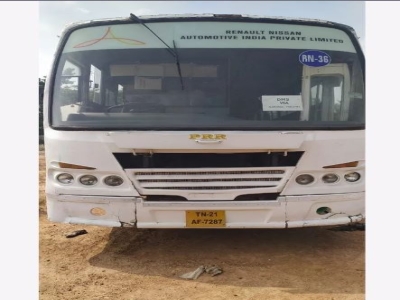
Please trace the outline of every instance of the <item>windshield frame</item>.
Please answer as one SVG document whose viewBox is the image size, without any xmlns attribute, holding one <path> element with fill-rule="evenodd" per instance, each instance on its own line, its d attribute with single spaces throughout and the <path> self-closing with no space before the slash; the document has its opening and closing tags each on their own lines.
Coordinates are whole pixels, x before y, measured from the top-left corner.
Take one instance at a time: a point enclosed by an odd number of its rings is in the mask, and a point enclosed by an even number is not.
<svg viewBox="0 0 400 300">
<path fill-rule="evenodd" d="M 62 34 L 56 52 L 49 78 L 48 102 L 46 115 L 48 120 L 49 127 L 55 130 L 70 131 L 116 131 L 137 130 L 146 131 L 150 130 L 165 131 L 184 131 L 189 129 L 180 127 L 175 129 L 173 126 L 165 127 L 158 127 L 134 128 L 136 129 L 122 127 L 118 128 L 101 127 L 97 128 L 90 128 L 72 125 L 66 126 L 54 126 L 52 121 L 52 109 L 56 76 L 57 71 L 64 47 L 72 33 L 77 30 L 84 28 L 108 25 L 137 24 L 138 22 L 129 18 L 124 19 L 102 20 L 74 24 L 66 28 Z M 299 25 L 331 28 L 343 31 L 350 39 L 356 51 L 356 55 L 358 56 L 365 90 L 365 57 L 355 33 L 354 29 L 349 26 L 340 23 L 305 20 L 282 19 L 266 18 L 255 18 L 236 16 L 225 17 L 221 16 L 217 17 L 208 16 L 200 17 L 166 17 L 143 19 L 141 20 L 146 23 L 179 22 L 201 22 L 205 21 L 210 22 L 231 22 L 280 24 Z M 324 122 L 324 125 L 314 123 L 309 121 L 300 123 L 289 121 L 285 127 L 284 124 L 272 124 L 268 127 L 264 126 L 247 128 L 242 126 L 237 128 L 235 127 L 223 130 L 262 131 L 291 130 L 361 130 L 365 129 L 365 122 L 353 122 L 354 125 L 350 125 L 352 122 L 346 122 L 346 124 L 335 122 Z M 210 130 L 221 129 L 204 126 L 200 128 L 190 128 L 190 130 Z M 364 102 L 365 100 L 365 91 L 364 93 Z"/>
</svg>

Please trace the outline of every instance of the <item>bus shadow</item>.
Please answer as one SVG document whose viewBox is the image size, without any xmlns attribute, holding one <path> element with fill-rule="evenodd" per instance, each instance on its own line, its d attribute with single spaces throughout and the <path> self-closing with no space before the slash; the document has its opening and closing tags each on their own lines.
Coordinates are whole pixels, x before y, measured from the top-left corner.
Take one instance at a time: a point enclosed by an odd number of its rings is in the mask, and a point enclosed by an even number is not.
<svg viewBox="0 0 400 300">
<path fill-rule="evenodd" d="M 365 251 L 364 246 L 365 234 L 360 231 L 335 231 L 328 228 L 306 228 L 265 230 L 260 229 L 198 230 L 176 229 L 159 229 L 155 230 L 124 228 L 114 228 L 110 234 L 109 240 L 102 252 L 89 259 L 92 266 L 111 269 L 131 274 L 150 276 L 160 276 L 176 280 L 180 275 L 194 270 L 200 266 L 217 265 L 223 269 L 223 274 L 213 277 L 205 273 L 196 280 L 200 282 L 245 287 L 272 287 L 285 289 L 292 293 L 340 293 L 357 294 L 365 292 L 365 276 L 364 265 Z"/>
</svg>

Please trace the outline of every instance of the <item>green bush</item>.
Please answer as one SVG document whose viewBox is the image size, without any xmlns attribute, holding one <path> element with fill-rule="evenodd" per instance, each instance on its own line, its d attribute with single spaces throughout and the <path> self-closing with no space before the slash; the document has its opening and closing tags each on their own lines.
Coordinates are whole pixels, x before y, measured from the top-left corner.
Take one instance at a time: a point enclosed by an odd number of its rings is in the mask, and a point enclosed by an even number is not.
<svg viewBox="0 0 400 300">
<path fill-rule="evenodd" d="M 39 78 L 39 136 L 40 136 L 44 135 L 43 126 L 43 97 L 44 89 L 46 78 Z"/>
</svg>

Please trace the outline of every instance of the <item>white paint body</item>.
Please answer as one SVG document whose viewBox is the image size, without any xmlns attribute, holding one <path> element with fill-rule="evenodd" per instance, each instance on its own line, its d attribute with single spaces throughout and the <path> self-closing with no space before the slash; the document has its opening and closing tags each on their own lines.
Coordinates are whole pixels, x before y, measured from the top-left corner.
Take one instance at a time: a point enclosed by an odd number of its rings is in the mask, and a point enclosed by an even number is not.
<svg viewBox="0 0 400 300">
<path fill-rule="evenodd" d="M 123 226 L 135 226 L 139 228 L 186 228 L 185 212 L 189 210 L 224 210 L 226 217 L 226 228 L 283 228 L 336 225 L 360 221 L 365 218 L 365 130 L 289 131 L 107 131 L 69 131 L 55 130 L 48 125 L 48 113 L 44 113 L 44 120 L 47 176 L 46 181 L 47 211 L 49 220 L 55 222 L 116 227 Z M 240 201 L 232 201 L 237 195 L 246 194 L 245 190 L 232 189 L 218 190 L 199 190 L 193 189 L 170 193 L 168 189 L 162 190 L 153 190 L 153 194 L 166 195 L 170 194 L 184 196 L 188 201 L 146 201 L 146 189 L 151 185 L 141 185 L 139 176 L 135 175 L 135 169 L 123 169 L 112 154 L 117 152 L 134 153 L 140 152 L 159 153 L 201 153 L 268 152 L 301 151 L 305 152 L 294 167 L 246 168 L 251 171 L 279 169 L 284 171 L 284 176 L 274 186 L 260 189 L 260 193 L 280 193 L 276 200 L 260 201 L 256 200 Z M 189 138 L 192 133 L 226 135 L 226 139 L 213 143 L 201 143 Z M 123 178 L 124 183 L 116 188 L 104 185 L 103 180 L 107 175 L 117 175 Z M 86 174 L 95 175 L 99 181 L 93 186 L 85 186 L 79 183 L 78 177 Z M 56 180 L 56 176 L 61 173 L 71 173 L 76 181 L 70 185 L 63 185 Z M 300 185 L 294 180 L 300 174 L 310 174 L 314 176 L 315 181 L 308 185 Z M 94 170 L 59 168 L 58 161 L 76 165 L 90 166 Z M 333 184 L 327 184 L 322 181 L 322 176 L 328 173 L 335 173 L 341 179 Z M 354 161 L 360 162 L 356 167 L 329 169 L 323 167 Z M 361 176 L 360 180 L 352 183 L 345 180 L 344 175 L 350 172 L 358 172 Z M 149 34 L 146 30 L 137 25 L 140 30 L 133 38 L 144 40 Z M 310 81 L 305 78 L 313 74 L 306 68 L 304 74 L 303 90 L 309 90 Z M 221 178 L 229 178 L 229 175 L 218 174 L 225 169 L 211 168 L 206 170 Z M 73 36 L 67 46 L 68 51 L 78 51 L 71 46 L 82 42 Z M 49 88 L 47 84 L 44 96 L 44 111 L 48 112 L 48 95 Z M 79 106 L 65 106 L 62 111 L 67 113 L 79 111 Z M 179 171 L 191 173 L 190 169 L 163 169 L 177 178 L 173 173 Z M 164 24 L 152 24 L 153 28 L 162 36 Z M 319 207 L 330 207 L 330 212 L 323 215 L 316 213 Z M 340 66 L 333 66 L 335 73 L 344 74 L 349 70 L 342 70 Z M 91 213 L 92 209 L 103 209 L 105 214 L 100 216 Z M 355 52 L 353 45 L 348 42 L 346 51 Z M 299 96 L 289 95 L 291 102 L 298 101 Z M 314 68 L 313 72 L 323 73 L 326 68 Z M 153 169 L 140 169 L 141 172 L 158 172 Z M 99 28 L 99 37 L 104 33 L 104 28 Z M 183 28 L 177 26 L 177 37 Z M 196 30 L 196 22 L 188 24 Z M 115 25 L 115 30 L 118 34 L 119 25 Z M 240 172 L 245 169 L 229 169 Z M 234 25 L 231 30 L 241 27 Z M 340 49 L 342 45 L 332 45 Z M 274 44 L 278 49 L 280 44 Z"/>
<path fill-rule="evenodd" d="M 220 132 L 227 135 L 227 140 L 219 144 L 199 144 L 188 138 L 191 132 L 64 132 L 46 128 L 46 163 L 48 168 L 46 186 L 49 220 L 56 222 L 110 226 L 132 225 L 141 228 L 186 228 L 185 210 L 224 210 L 226 214 L 226 228 L 282 228 L 344 224 L 362 220 L 365 216 L 364 131 L 310 131 L 293 134 L 282 132 Z M 220 151 L 235 150 L 255 151 L 261 149 L 295 149 L 306 152 L 296 167 L 284 167 L 288 171 L 282 182 L 270 192 L 281 192 L 276 201 L 232 201 L 222 200 L 233 198 L 238 194 L 238 190 L 208 191 L 198 191 L 182 192 L 189 200 L 185 202 L 147 202 L 139 193 L 141 188 L 136 182 L 131 169 L 123 170 L 113 156 L 113 152 L 138 150 L 147 148 L 154 152 L 199 151 L 216 150 Z M 97 170 L 68 170 L 76 179 L 85 174 L 92 174 L 99 178 L 99 182 L 93 187 L 83 186 L 76 181 L 72 186 L 64 186 L 56 181 L 55 176 L 65 170 L 52 165 L 56 161 L 67 161 L 72 164 L 91 166 Z M 109 187 L 101 182 L 106 175 L 119 175 L 125 180 L 120 187 Z M 314 183 L 304 186 L 296 184 L 295 177 L 304 173 L 312 174 L 316 179 Z M 362 162 L 356 167 L 329 170 L 322 167 L 349 161 L 357 161 Z M 321 179 L 324 174 L 333 172 L 340 176 L 340 181 L 334 184 L 324 184 Z M 354 183 L 348 183 L 342 176 L 351 170 L 361 173 L 361 179 Z M 90 213 L 91 208 L 104 208 L 106 214 L 102 216 L 95 216 Z M 331 207 L 331 213 L 321 216 L 315 212 L 320 207 Z"/>
</svg>

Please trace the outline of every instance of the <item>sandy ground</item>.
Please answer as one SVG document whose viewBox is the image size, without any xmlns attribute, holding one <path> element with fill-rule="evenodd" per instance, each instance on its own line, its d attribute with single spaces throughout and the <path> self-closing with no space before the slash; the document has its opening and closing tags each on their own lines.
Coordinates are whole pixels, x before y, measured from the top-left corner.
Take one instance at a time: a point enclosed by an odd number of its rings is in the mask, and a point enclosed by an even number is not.
<svg viewBox="0 0 400 300">
<path fill-rule="evenodd" d="M 272 230 L 152 230 L 125 228 L 110 228 L 52 223 L 47 221 L 44 190 L 45 171 L 44 166 L 44 152 L 40 151 L 39 168 L 40 172 L 39 225 L 39 291 L 41 300 L 72 299 L 96 300 L 105 299 L 141 300 L 182 299 L 291 299 L 323 299 L 365 299 L 365 230 L 337 231 L 330 228 L 311 228 Z M 214 277 L 204 273 L 196 280 L 179 279 L 179 275 L 194 270 L 201 265 L 214 265 L 218 265 L 223 268 L 223 273 Z M 89 233 L 73 238 L 66 238 L 65 233 L 84 228 Z"/>
</svg>

